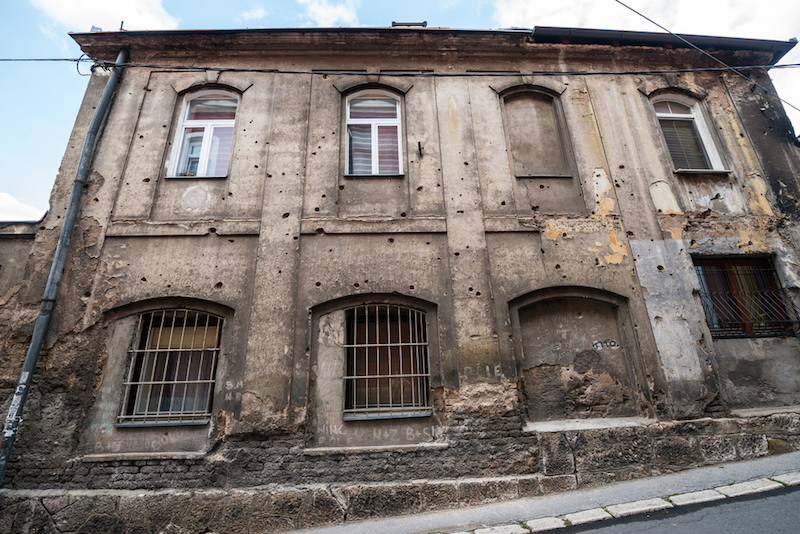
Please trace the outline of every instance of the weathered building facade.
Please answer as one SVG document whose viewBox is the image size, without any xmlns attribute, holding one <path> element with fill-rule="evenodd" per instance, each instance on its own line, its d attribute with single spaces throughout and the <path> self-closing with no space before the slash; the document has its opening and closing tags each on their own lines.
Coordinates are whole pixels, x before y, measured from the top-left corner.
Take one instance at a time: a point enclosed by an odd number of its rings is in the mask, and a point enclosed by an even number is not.
<svg viewBox="0 0 800 534">
<path fill-rule="evenodd" d="M 159 531 L 171 523 L 191 531 L 272 532 L 331 522 L 543 493 L 796 449 L 800 444 L 800 360 L 794 299 L 799 289 L 800 148 L 778 99 L 674 38 L 656 34 L 551 28 L 494 32 L 398 28 L 386 29 L 104 32 L 72 36 L 97 61 L 112 61 L 121 48 L 130 55 L 99 138 L 50 327 L 4 484 L 0 530 L 38 522 L 59 530 Z M 94 70 L 45 217 L 31 241 L 0 240 L 3 256 L 24 265 L 24 273 L 0 274 L 0 337 L 3 398 L 10 402 L 39 305 L 85 131 L 107 74 Z M 747 74 L 761 86 L 772 87 L 765 71 L 796 43 L 692 36 L 693 43 Z M 0 229 L 3 238 L 27 231 L 10 225 Z M 26 491 L 64 489 L 60 498 Z"/>
</svg>

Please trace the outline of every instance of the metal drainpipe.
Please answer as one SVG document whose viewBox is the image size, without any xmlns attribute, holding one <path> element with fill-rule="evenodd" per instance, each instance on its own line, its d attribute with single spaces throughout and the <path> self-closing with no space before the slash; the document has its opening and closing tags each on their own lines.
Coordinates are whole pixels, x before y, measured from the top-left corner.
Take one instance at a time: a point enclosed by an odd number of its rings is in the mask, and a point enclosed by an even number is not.
<svg viewBox="0 0 800 534">
<path fill-rule="evenodd" d="M 103 121 L 116 86 L 123 69 L 122 65 L 127 59 L 127 49 L 119 52 L 114 69 L 108 80 L 97 106 L 85 138 L 70 196 L 68 206 L 38 315 L 34 327 L 31 344 L 26 356 L 16 390 L 11 403 L 5 422 L 0 443 L 0 485 L 1 485 L 21 418 L 20 418 L 27 396 L 40 351 L 46 335 L 55 301 L 83 191 L 91 164 L 97 134 Z"/>
</svg>

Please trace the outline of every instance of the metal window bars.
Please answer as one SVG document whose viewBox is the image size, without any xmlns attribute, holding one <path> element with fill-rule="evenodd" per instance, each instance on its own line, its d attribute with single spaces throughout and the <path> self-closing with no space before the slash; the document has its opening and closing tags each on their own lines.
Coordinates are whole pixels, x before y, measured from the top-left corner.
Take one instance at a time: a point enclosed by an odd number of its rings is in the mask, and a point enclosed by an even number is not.
<svg viewBox="0 0 800 534">
<path fill-rule="evenodd" d="M 148 312 L 140 315 L 136 340 L 130 352 L 130 364 L 121 412 L 117 419 L 117 426 L 136 426 L 144 424 L 204 424 L 208 422 L 211 409 L 222 322 L 222 318 L 206 313 L 181 309 Z"/>
<path fill-rule="evenodd" d="M 710 330 L 713 338 L 731 338 L 793 336 L 800 332 L 800 312 L 780 284 L 770 258 L 714 259 L 694 259 L 695 266 L 701 285 L 700 295 Z"/>
<path fill-rule="evenodd" d="M 346 309 L 346 326 L 344 388 L 344 405 L 343 420 L 351 420 L 409 417 L 419 417 L 431 415 L 430 378 L 426 313 L 404 306 L 383 304 L 369 304 Z"/>
</svg>

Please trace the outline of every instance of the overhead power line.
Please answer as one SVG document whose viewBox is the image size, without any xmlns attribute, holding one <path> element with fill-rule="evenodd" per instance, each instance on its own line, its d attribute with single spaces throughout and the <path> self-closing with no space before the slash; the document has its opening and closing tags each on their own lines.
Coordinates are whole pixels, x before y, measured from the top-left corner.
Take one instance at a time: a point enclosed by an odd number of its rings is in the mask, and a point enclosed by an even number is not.
<svg viewBox="0 0 800 534">
<path fill-rule="evenodd" d="M 188 71 L 205 71 L 251 73 L 294 74 L 352 76 L 374 75 L 389 77 L 502 77 L 525 76 L 583 76 L 606 75 L 639 75 L 675 73 L 732 71 L 795 110 L 800 111 L 800 109 L 746 75 L 741 71 L 799 68 L 800 63 L 776 65 L 748 65 L 735 68 L 730 66 L 699 48 L 680 36 L 673 33 L 619 1 L 615 0 L 617 2 L 690 45 L 723 66 L 721 67 L 703 67 L 676 69 L 656 69 L 613 71 L 567 71 L 489 72 L 442 73 L 434 72 L 384 72 L 304 70 L 260 69 L 225 67 L 215 67 L 135 63 L 126 63 L 121 66 L 126 68 L 133 67 Z M 112 62 L 96 61 L 84 56 L 77 58 L 0 58 L 0 62 L 75 62 L 77 67 L 82 63 L 93 62 L 95 67 L 112 68 L 116 65 Z"/>
<path fill-rule="evenodd" d="M 637 75 L 667 73 L 706 72 L 713 72 L 735 70 L 728 66 L 718 67 L 704 67 L 673 69 L 655 69 L 612 71 L 521 71 L 515 72 L 471 71 L 460 73 L 445 73 L 420 71 L 392 72 L 344 71 L 310 70 L 258 69 L 249 68 L 217 67 L 140 63 L 123 63 L 123 67 L 155 68 L 159 69 L 172 70 L 260 73 L 353 76 L 373 75 L 391 77 L 492 77 L 515 76 L 544 76 Z M 0 62 L 91 62 L 97 67 L 110 68 L 116 64 L 112 62 L 97 62 L 88 58 L 0 58 Z M 800 68 L 800 62 L 780 65 L 749 65 L 737 67 L 740 71 Z"/>
</svg>

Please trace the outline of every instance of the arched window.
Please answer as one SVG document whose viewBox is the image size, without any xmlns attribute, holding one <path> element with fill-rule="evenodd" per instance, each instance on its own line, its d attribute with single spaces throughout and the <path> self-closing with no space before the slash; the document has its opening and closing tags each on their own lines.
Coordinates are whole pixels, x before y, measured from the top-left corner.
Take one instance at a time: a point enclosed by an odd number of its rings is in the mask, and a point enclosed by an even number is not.
<svg viewBox="0 0 800 534">
<path fill-rule="evenodd" d="M 173 150 L 169 172 L 169 176 L 192 177 L 227 177 L 231 151 L 238 98 L 233 94 L 217 90 L 205 90 L 187 95 L 183 102 Z"/>
<path fill-rule="evenodd" d="M 431 414 L 430 375 L 428 349 L 427 318 L 425 313 L 405 306 L 386 304 L 367 304 L 345 309 L 345 322 L 344 420 L 366 419 L 380 417 L 422 416 Z"/>
<path fill-rule="evenodd" d="M 130 364 L 124 385 L 125 389 L 121 412 L 117 420 L 118 425 L 207 423 L 211 412 L 216 370 L 220 347 L 220 338 L 223 321 L 221 317 L 207 313 L 184 309 L 166 309 L 139 314 L 136 336 L 130 350 Z"/>
<path fill-rule="evenodd" d="M 645 382 L 641 374 L 637 375 L 640 356 L 626 298 L 587 287 L 562 287 L 543 289 L 515 299 L 510 305 L 516 347 L 520 356 L 522 383 L 528 416 L 532 422 L 559 420 L 638 416 L 647 407 L 639 403 L 646 398 L 639 389 Z"/>
<path fill-rule="evenodd" d="M 572 177 L 571 154 L 562 112 L 557 99 L 552 95 L 526 88 L 512 91 L 503 97 L 504 120 L 510 152 L 512 172 L 516 177 Z"/>
<path fill-rule="evenodd" d="M 400 98 L 391 92 L 372 89 L 358 92 L 346 98 L 346 126 L 347 136 L 345 149 L 346 157 L 346 175 L 402 175 L 401 111 Z"/>
<path fill-rule="evenodd" d="M 666 146 L 672 160 L 675 170 L 722 170 L 722 164 L 696 102 L 673 95 L 665 95 L 653 101 L 653 105 Z"/>
</svg>

